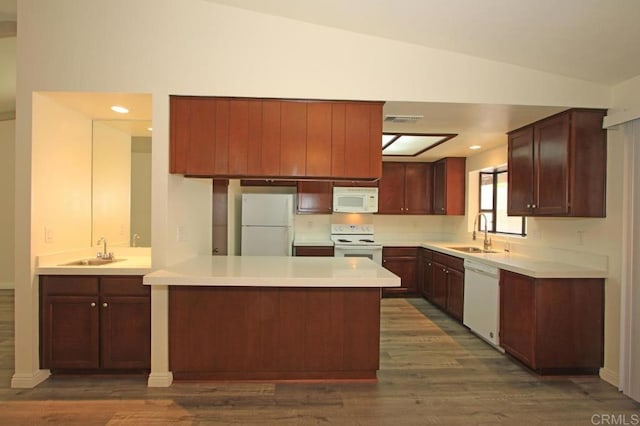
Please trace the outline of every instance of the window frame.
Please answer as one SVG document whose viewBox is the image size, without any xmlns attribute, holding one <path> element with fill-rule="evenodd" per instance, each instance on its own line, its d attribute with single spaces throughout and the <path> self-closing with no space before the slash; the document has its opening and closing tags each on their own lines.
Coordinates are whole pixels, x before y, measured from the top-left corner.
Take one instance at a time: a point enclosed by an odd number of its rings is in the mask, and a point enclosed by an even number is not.
<svg viewBox="0 0 640 426">
<path fill-rule="evenodd" d="M 521 233 L 511 232 L 497 232 L 497 199 L 498 175 L 509 172 L 505 168 L 504 170 L 482 171 L 479 172 L 479 181 L 478 199 L 479 213 L 490 213 L 492 218 L 492 230 L 488 230 L 487 232 L 495 235 L 497 234 L 504 235 L 512 235 L 524 237 L 526 236 L 526 216 L 521 216 L 522 222 Z M 486 175 L 492 176 L 492 188 L 493 192 L 492 197 L 492 209 L 482 209 L 482 194 L 483 176 L 488 176 Z M 477 231 L 485 232 L 481 229 L 482 225 L 480 220 L 477 224 Z"/>
</svg>

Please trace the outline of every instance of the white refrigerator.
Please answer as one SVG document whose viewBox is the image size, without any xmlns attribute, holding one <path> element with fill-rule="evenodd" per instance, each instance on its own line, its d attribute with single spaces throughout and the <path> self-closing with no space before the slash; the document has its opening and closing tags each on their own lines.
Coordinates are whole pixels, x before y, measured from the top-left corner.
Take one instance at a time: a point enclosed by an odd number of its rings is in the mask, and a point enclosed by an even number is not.
<svg viewBox="0 0 640 426">
<path fill-rule="evenodd" d="M 286 256 L 290 256 L 292 252 L 293 234 L 294 195 L 288 194 L 242 194 L 241 255 Z"/>
</svg>

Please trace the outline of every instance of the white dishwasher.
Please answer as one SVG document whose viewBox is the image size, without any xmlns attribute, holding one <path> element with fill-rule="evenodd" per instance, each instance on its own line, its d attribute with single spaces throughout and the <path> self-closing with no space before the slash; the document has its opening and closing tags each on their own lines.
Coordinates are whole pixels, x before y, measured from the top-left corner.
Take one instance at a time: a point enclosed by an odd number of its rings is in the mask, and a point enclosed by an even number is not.
<svg viewBox="0 0 640 426">
<path fill-rule="evenodd" d="M 464 324 L 468 327 L 477 335 L 498 349 L 503 352 L 499 345 L 499 269 L 474 260 L 465 259 L 464 264 L 465 271 L 464 286 Z"/>
</svg>

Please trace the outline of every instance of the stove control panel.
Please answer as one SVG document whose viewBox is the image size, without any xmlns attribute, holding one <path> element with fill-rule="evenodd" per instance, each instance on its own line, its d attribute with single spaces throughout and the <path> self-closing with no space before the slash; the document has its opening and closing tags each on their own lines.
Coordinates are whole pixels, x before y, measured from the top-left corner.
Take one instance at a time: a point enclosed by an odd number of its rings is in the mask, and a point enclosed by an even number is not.
<svg viewBox="0 0 640 426">
<path fill-rule="evenodd" d="M 374 226 L 371 224 L 331 224 L 331 234 L 363 234 L 374 235 Z"/>
</svg>

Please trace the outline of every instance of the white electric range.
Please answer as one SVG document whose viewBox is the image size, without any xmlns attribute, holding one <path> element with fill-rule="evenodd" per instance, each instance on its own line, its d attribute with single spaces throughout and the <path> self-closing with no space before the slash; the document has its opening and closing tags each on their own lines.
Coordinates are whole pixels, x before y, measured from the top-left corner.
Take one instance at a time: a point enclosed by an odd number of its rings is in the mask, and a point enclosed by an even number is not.
<svg viewBox="0 0 640 426">
<path fill-rule="evenodd" d="M 331 224 L 331 239 L 334 243 L 334 257 L 366 257 L 371 259 L 378 264 L 382 265 L 382 245 L 374 240 L 374 226 L 371 224 L 360 224 L 356 225 L 340 224 Z"/>
</svg>

